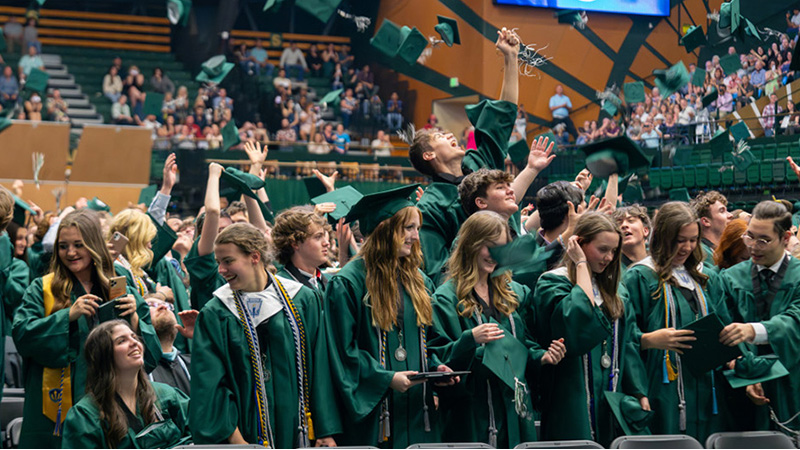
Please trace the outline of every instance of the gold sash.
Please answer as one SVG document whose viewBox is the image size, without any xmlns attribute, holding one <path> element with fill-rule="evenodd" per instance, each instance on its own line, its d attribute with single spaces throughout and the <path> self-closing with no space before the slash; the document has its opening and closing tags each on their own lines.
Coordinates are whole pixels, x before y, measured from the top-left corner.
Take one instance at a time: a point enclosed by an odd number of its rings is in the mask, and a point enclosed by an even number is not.
<svg viewBox="0 0 800 450">
<path fill-rule="evenodd" d="M 61 422 L 63 422 L 68 411 L 72 406 L 71 373 L 69 363 L 66 367 L 58 368 L 45 367 L 43 371 L 42 392 L 43 413 L 47 418 L 56 423 L 56 429 L 59 430 Z M 53 274 L 51 273 L 44 276 L 42 280 L 43 288 L 44 311 L 46 316 L 51 314 L 55 301 L 52 291 L 51 286 Z"/>
</svg>

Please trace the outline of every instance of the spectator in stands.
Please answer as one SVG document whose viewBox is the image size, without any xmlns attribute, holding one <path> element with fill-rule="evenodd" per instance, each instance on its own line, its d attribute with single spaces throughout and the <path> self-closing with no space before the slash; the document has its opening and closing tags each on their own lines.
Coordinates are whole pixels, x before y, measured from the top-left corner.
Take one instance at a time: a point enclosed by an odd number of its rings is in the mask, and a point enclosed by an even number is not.
<svg viewBox="0 0 800 450">
<path fill-rule="evenodd" d="M 782 127 L 784 134 L 793 135 L 800 134 L 800 112 L 797 111 L 795 104 L 790 99 L 787 103 L 787 115 L 782 122 Z"/>
<path fill-rule="evenodd" d="M 769 96 L 778 89 L 779 83 L 782 77 L 779 67 L 779 63 L 780 55 L 778 58 L 769 62 L 770 69 L 766 72 L 765 77 L 764 94 Z"/>
<path fill-rule="evenodd" d="M 35 46 L 37 50 L 37 53 L 41 54 L 41 43 L 38 39 L 38 31 L 36 27 L 37 23 L 36 19 L 31 16 L 28 20 L 27 25 L 23 31 L 23 37 L 24 43 L 26 47 Z"/>
<path fill-rule="evenodd" d="M 177 95 L 174 100 L 175 112 L 176 118 L 179 123 L 182 122 L 189 113 L 189 109 L 190 105 L 188 94 L 188 89 L 183 85 L 178 88 Z"/>
<path fill-rule="evenodd" d="M 21 58 L 18 64 L 18 75 L 20 80 L 25 79 L 30 74 L 31 70 L 35 68 L 44 71 L 44 64 L 38 53 L 36 46 L 28 46 L 28 53 Z"/>
<path fill-rule="evenodd" d="M 169 93 L 174 95 L 175 89 L 174 84 L 167 75 L 163 73 L 163 70 L 159 67 L 155 67 L 150 82 L 151 89 L 156 92 L 163 94 Z"/>
<path fill-rule="evenodd" d="M 326 123 L 323 129 L 323 137 L 328 144 L 334 144 L 336 139 L 336 134 L 334 131 L 333 125 L 329 123 Z"/>
<path fill-rule="evenodd" d="M 13 75 L 13 70 L 11 66 L 5 66 L 3 69 L 3 74 L 0 78 L 0 104 L 2 104 L 3 108 L 12 108 L 18 99 L 19 89 L 19 84 L 17 78 Z"/>
<path fill-rule="evenodd" d="M 423 128 L 427 130 L 432 130 L 437 129 L 439 128 L 438 123 L 438 119 L 435 114 L 431 114 Z"/>
<path fill-rule="evenodd" d="M 247 52 L 246 55 L 247 61 L 252 64 L 248 66 L 248 70 L 251 67 L 255 69 L 256 75 L 260 76 L 262 72 L 268 77 L 272 77 L 274 69 L 274 65 L 269 62 L 267 52 L 263 45 L 261 38 L 257 38 L 254 47 Z M 248 73 L 253 73 L 250 69 Z"/>
<path fill-rule="evenodd" d="M 213 108 L 216 110 L 221 109 L 228 109 L 233 110 L 233 106 L 234 100 L 227 96 L 227 90 L 224 88 L 220 88 L 218 94 L 212 101 Z"/>
<path fill-rule="evenodd" d="M 290 79 L 286 75 L 286 70 L 282 67 L 278 71 L 278 76 L 273 79 L 273 84 L 279 93 L 283 95 L 284 91 L 287 95 L 291 93 L 292 88 L 292 84 Z"/>
<path fill-rule="evenodd" d="M 181 326 L 177 323 L 174 303 L 165 298 L 164 294 L 157 292 L 145 299 L 150 311 L 151 322 L 161 344 L 162 356 L 157 365 L 150 375 L 150 380 L 168 385 L 190 396 L 190 374 L 191 356 L 178 350 L 174 345 L 178 332 L 187 339 L 192 339 L 194 330 L 194 323 L 198 314 L 196 310 L 184 311 L 179 313 L 183 325 Z"/>
<path fill-rule="evenodd" d="M 372 117 L 373 121 L 379 125 L 383 123 L 385 118 L 383 114 L 383 103 L 381 99 L 377 93 L 373 94 L 368 103 L 369 110 L 368 111 L 367 118 Z"/>
<path fill-rule="evenodd" d="M 338 124 L 336 128 L 336 132 L 334 144 L 334 149 L 337 153 L 344 154 L 349 151 L 351 139 L 348 133 L 347 133 L 343 124 Z"/>
<path fill-rule="evenodd" d="M 127 103 L 127 95 L 121 95 L 116 103 L 112 106 L 111 115 L 113 122 L 117 124 L 130 125 L 134 124 L 134 120 L 131 114 L 130 106 Z"/>
<path fill-rule="evenodd" d="M 304 74 L 309 70 L 303 53 L 298 47 L 297 42 L 291 42 L 289 47 L 282 52 L 280 60 L 280 67 L 286 71 L 291 76 L 293 70 L 296 75 L 299 82 L 304 80 Z"/>
<path fill-rule="evenodd" d="M 122 94 L 123 88 L 123 83 L 121 78 L 118 73 L 118 68 L 112 65 L 109 69 L 108 73 L 104 76 L 102 86 L 103 94 L 113 103 L 117 102 Z"/>
<path fill-rule="evenodd" d="M 172 115 L 167 115 L 165 120 L 162 126 L 158 128 L 157 133 L 159 138 L 171 139 L 172 137 L 176 135 L 177 131 L 175 124 L 175 117 Z"/>
<path fill-rule="evenodd" d="M 619 136 L 621 132 L 621 129 L 616 122 L 610 118 L 606 117 L 603 120 L 603 124 L 601 128 L 602 138 L 610 138 Z"/>
<path fill-rule="evenodd" d="M 519 136 L 521 140 L 527 140 L 527 115 L 524 108 L 524 105 L 520 104 L 518 108 L 517 116 L 514 123 L 514 130 Z"/>
<path fill-rule="evenodd" d="M 27 120 L 36 121 L 42 121 L 42 112 L 43 108 L 42 99 L 38 92 L 34 92 L 29 99 L 24 102 L 24 107 Z"/>
<path fill-rule="evenodd" d="M 553 118 L 552 127 L 559 123 L 565 123 L 567 127 L 567 132 L 575 138 L 578 136 L 574 125 L 569 116 L 569 110 L 573 107 L 570 98 L 563 94 L 563 88 L 561 85 L 557 85 L 555 89 L 555 95 L 550 98 L 549 105 Z"/>
<path fill-rule="evenodd" d="M 208 119 L 205 108 L 201 103 L 195 106 L 193 115 L 188 116 L 184 117 L 183 121 L 186 122 L 190 116 L 192 118 L 192 122 L 196 123 L 199 127 L 204 128 L 209 125 L 210 121 Z"/>
<path fill-rule="evenodd" d="M 773 93 L 770 96 L 770 102 L 763 108 L 762 112 L 761 123 L 766 137 L 771 137 L 775 135 L 775 131 L 776 115 L 777 115 L 783 112 L 782 107 L 777 103 L 778 99 L 777 95 Z"/>
<path fill-rule="evenodd" d="M 578 127 L 578 137 L 575 142 L 576 145 L 583 145 L 590 142 L 591 140 L 590 136 L 591 126 L 589 121 L 585 121 L 583 127 Z M 632 130 L 629 126 L 627 131 Z M 629 133 L 629 137 L 633 138 Z"/>
<path fill-rule="evenodd" d="M 284 118 L 281 122 L 281 129 L 277 131 L 276 136 L 276 140 L 282 143 L 294 143 L 297 139 L 297 135 L 288 118 Z M 291 146 L 288 147 L 291 149 Z"/>
<path fill-rule="evenodd" d="M 206 127 L 209 131 L 205 133 L 205 137 L 208 143 L 209 149 L 217 149 L 221 147 L 223 140 L 220 128 L 218 124 L 211 124 L 211 127 Z"/>
<path fill-rule="evenodd" d="M 117 68 L 117 72 L 118 74 L 123 80 L 127 78 L 128 73 L 128 69 L 127 68 L 123 66 L 123 64 L 122 60 L 120 56 L 115 56 L 113 60 L 112 61 L 112 66 L 116 67 Z"/>
<path fill-rule="evenodd" d="M 321 132 L 314 133 L 313 142 L 309 143 L 308 148 L 308 152 L 312 154 L 326 154 L 330 153 L 331 149 L 330 144 L 326 142 Z"/>
<path fill-rule="evenodd" d="M 756 94 L 756 98 L 759 98 L 766 81 L 766 70 L 764 69 L 765 65 L 764 60 L 758 59 L 755 64 L 755 70 L 750 74 L 750 80 L 753 86 L 757 89 Z"/>
<path fill-rule="evenodd" d="M 342 89 L 344 86 L 344 76 L 342 70 L 341 64 L 337 63 L 336 62 L 334 71 L 332 77 L 332 90 Z"/>
<path fill-rule="evenodd" d="M 335 50 L 333 43 L 329 43 L 325 50 L 323 50 L 321 54 L 321 58 L 323 62 L 323 76 L 327 78 L 332 76 L 334 72 L 334 67 L 339 64 L 338 55 Z"/>
<path fill-rule="evenodd" d="M 387 134 L 382 130 L 377 130 L 376 138 L 372 141 L 370 146 L 374 156 L 391 156 L 391 151 L 393 147 L 389 140 Z"/>
<path fill-rule="evenodd" d="M 307 64 L 310 71 L 310 75 L 314 77 L 319 77 L 323 76 L 323 64 L 324 62 L 322 58 L 319 54 L 316 44 L 312 44 L 309 49 L 309 53 L 306 59 Z"/>
<path fill-rule="evenodd" d="M 67 113 L 68 108 L 68 104 L 62 97 L 59 89 L 54 89 L 52 93 L 48 98 L 46 108 L 49 120 L 57 122 L 69 122 L 70 120 Z"/>
<path fill-rule="evenodd" d="M 401 128 L 403 124 L 403 115 L 402 117 L 403 102 L 399 98 L 397 92 L 392 92 L 390 99 L 387 103 L 387 112 L 386 121 L 390 132 L 393 132 Z"/>
<path fill-rule="evenodd" d="M 379 87 L 374 84 L 374 74 L 370 70 L 369 65 L 364 65 L 361 71 L 359 71 L 357 75 L 357 79 L 363 86 L 365 90 L 367 97 L 370 97 L 378 91 Z"/>
<path fill-rule="evenodd" d="M 303 111 L 301 111 L 299 119 L 300 119 L 299 133 L 301 141 L 310 141 L 316 132 L 316 125 L 319 117 L 318 108 L 312 103 L 308 103 Z"/>
<path fill-rule="evenodd" d="M 14 53 L 14 44 L 18 43 L 22 53 L 26 47 L 24 44 L 24 40 L 23 36 L 24 32 L 22 25 L 15 17 L 9 16 L 8 20 L 3 27 L 3 31 L 7 44 L 7 49 L 8 53 Z"/>
<path fill-rule="evenodd" d="M 358 103 L 357 99 L 353 95 L 353 89 L 346 89 L 344 98 L 340 102 L 340 110 L 342 117 L 342 122 L 345 129 L 349 129 L 350 124 L 353 116 L 357 108 Z"/>
<path fill-rule="evenodd" d="M 737 99 L 740 105 L 744 106 L 750 102 L 754 97 L 755 93 L 755 89 L 753 85 L 750 81 L 750 75 L 744 75 L 741 79 L 740 83 L 737 87 Z"/>
<path fill-rule="evenodd" d="M 203 138 L 201 127 L 194 121 L 194 116 L 188 116 L 185 121 L 185 125 L 189 128 L 191 134 L 196 138 Z"/>
<path fill-rule="evenodd" d="M 130 104 L 133 114 L 139 116 L 143 107 L 146 95 L 145 92 L 145 81 L 144 74 L 140 72 L 137 66 L 131 66 L 127 76 L 123 84 L 124 86 L 124 91 L 130 101 Z"/>
<path fill-rule="evenodd" d="M 340 51 L 338 53 L 338 62 L 342 65 L 342 69 L 343 73 L 347 73 L 352 66 L 355 59 L 354 55 L 350 54 L 350 45 L 344 44 L 340 47 Z"/>
</svg>

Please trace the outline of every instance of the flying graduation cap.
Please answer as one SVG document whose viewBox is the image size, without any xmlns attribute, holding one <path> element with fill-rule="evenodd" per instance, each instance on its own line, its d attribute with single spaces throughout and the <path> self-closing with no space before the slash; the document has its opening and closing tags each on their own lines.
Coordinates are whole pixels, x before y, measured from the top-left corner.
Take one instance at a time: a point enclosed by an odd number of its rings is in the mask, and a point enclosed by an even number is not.
<svg viewBox="0 0 800 450">
<path fill-rule="evenodd" d="M 666 98 L 690 82 L 690 78 L 684 62 L 680 61 L 666 70 L 654 70 L 653 73 L 656 77 L 654 82 L 659 89 L 663 98 Z"/>
<path fill-rule="evenodd" d="M 461 43 L 458 25 L 456 20 L 445 16 L 437 15 L 438 24 L 433 28 L 439 34 L 442 40 L 448 47 L 452 47 L 455 44 L 460 45 Z"/>
<path fill-rule="evenodd" d="M 315 17 L 323 23 L 328 23 L 328 22 L 337 10 L 341 0 L 297 0 L 296 5 Z"/>
<path fill-rule="evenodd" d="M 427 46 L 429 41 L 416 27 L 410 28 L 406 26 L 400 27 L 387 19 L 384 19 L 383 23 L 375 35 L 370 41 L 371 45 L 390 58 L 398 58 L 409 64 L 414 64 Z"/>
<path fill-rule="evenodd" d="M 167 8 L 167 18 L 172 25 L 187 26 L 189 17 L 192 5 L 192 0 L 167 0 L 166 10 Z"/>
<path fill-rule="evenodd" d="M 691 26 L 687 32 L 680 40 L 680 45 L 684 46 L 687 53 L 690 53 L 697 48 L 701 46 L 706 44 L 706 38 L 704 33 L 702 27 L 696 26 Z"/>
</svg>

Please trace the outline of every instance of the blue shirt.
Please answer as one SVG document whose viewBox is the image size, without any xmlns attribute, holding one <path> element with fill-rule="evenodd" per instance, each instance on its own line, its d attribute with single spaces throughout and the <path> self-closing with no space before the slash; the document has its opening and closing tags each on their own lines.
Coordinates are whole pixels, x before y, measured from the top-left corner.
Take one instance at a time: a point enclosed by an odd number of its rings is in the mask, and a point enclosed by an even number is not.
<svg viewBox="0 0 800 450">
<path fill-rule="evenodd" d="M 17 94 L 19 90 L 19 85 L 15 76 L 12 75 L 11 77 L 7 79 L 3 76 L 0 75 L 0 93 L 2 93 L 11 96 Z"/>
<path fill-rule="evenodd" d="M 344 132 L 343 134 L 337 134 L 334 141 L 334 146 L 342 152 L 346 152 L 346 144 L 350 143 L 351 139 L 348 133 Z"/>
<path fill-rule="evenodd" d="M 765 82 L 765 76 L 766 72 L 765 68 L 760 70 L 755 70 L 751 73 L 750 77 L 750 81 L 753 86 L 759 87 L 763 86 Z"/>
<path fill-rule="evenodd" d="M 251 49 L 248 56 L 252 56 L 257 62 L 262 63 L 267 60 L 268 55 L 266 50 L 263 48 L 256 47 L 252 49 Z"/>
<path fill-rule="evenodd" d="M 566 118 L 569 114 L 569 110 L 566 108 L 573 108 L 570 100 L 567 96 L 563 95 L 556 94 L 550 98 L 549 105 L 550 108 L 560 105 L 566 104 L 568 107 L 563 107 L 552 110 L 552 114 L 553 118 Z"/>
</svg>

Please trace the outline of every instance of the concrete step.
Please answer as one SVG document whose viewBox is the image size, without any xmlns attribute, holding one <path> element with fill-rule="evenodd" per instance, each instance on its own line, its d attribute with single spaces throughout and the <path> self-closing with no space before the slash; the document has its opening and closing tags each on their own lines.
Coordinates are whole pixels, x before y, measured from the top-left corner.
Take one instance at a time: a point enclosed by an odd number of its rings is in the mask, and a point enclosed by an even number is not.
<svg viewBox="0 0 800 450">
<path fill-rule="evenodd" d="M 71 119 L 73 125 L 78 125 L 82 126 L 86 124 L 103 124 L 103 119 L 98 116 L 94 118 L 75 118 Z"/>
<path fill-rule="evenodd" d="M 67 101 L 68 104 L 70 108 L 88 108 L 92 106 L 88 99 L 84 96 L 83 98 L 72 98 Z"/>
<path fill-rule="evenodd" d="M 68 107 L 67 111 L 67 115 L 72 119 L 79 118 L 83 118 L 90 119 L 97 118 L 98 114 L 94 108 L 76 108 Z"/>
<path fill-rule="evenodd" d="M 68 78 L 70 75 L 66 67 L 62 65 L 55 66 L 45 66 L 45 72 L 52 78 Z"/>
<path fill-rule="evenodd" d="M 45 65 L 45 66 L 52 65 L 57 65 L 61 64 L 61 56 L 57 54 L 40 54 L 41 58 Z"/>
<path fill-rule="evenodd" d="M 74 88 L 76 85 L 73 77 L 71 75 L 67 78 L 53 78 L 51 77 L 48 81 L 48 86 L 61 89 L 62 88 Z"/>
<path fill-rule="evenodd" d="M 64 87 L 59 87 L 60 92 L 63 98 L 67 99 L 74 98 L 83 98 L 84 96 L 79 86 L 75 85 L 76 86 Z M 50 86 L 47 93 L 52 93 L 52 91 L 55 86 Z"/>
</svg>

